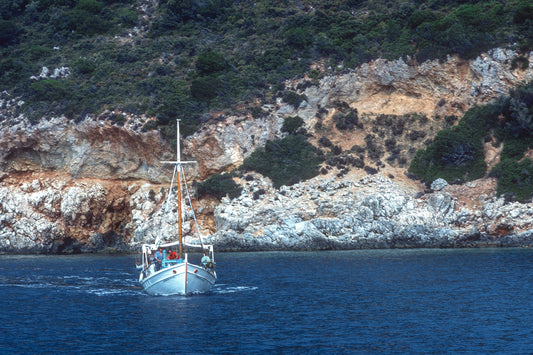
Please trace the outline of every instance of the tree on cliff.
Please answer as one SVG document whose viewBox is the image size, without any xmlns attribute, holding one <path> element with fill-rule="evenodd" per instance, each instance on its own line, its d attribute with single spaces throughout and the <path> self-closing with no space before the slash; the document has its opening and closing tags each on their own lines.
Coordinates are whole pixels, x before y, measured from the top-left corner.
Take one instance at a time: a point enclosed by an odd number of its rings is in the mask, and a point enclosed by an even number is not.
<svg viewBox="0 0 533 355">
<path fill-rule="evenodd" d="M 308 142 L 305 136 L 301 135 L 289 135 L 284 138 L 270 141 L 267 142 L 264 148 L 254 151 L 243 163 L 241 169 L 256 171 L 271 178 L 274 186 L 279 187 L 283 185 L 291 185 L 303 180 L 307 180 L 319 174 L 319 165 L 324 159 L 322 151 Z"/>
<path fill-rule="evenodd" d="M 498 178 L 497 192 L 511 200 L 528 201 L 533 197 L 533 161 L 526 154 L 529 149 L 533 149 L 533 81 L 510 91 L 508 96 L 503 96 L 487 105 L 474 107 L 467 111 L 457 126 L 439 132 L 432 143 L 425 149 L 418 151 L 408 170 L 429 185 L 434 179 L 443 178 L 449 182 L 458 182 L 474 180 L 485 176 L 487 172 L 487 166 L 484 160 L 484 153 L 483 142 L 491 142 L 495 145 L 503 145 L 499 163 L 492 168 L 489 175 Z"/>
</svg>

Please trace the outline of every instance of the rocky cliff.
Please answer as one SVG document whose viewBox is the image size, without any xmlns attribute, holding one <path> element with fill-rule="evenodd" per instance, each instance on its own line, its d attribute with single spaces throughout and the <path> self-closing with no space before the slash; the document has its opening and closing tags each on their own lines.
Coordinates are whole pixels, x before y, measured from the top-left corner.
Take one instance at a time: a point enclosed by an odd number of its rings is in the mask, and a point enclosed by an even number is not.
<svg viewBox="0 0 533 355">
<path fill-rule="evenodd" d="M 285 83 L 288 88 L 306 96 L 300 107 L 292 107 L 280 99 L 263 107 L 265 116 L 253 119 L 251 115 L 217 117 L 184 141 L 184 154 L 199 161 L 193 178 L 202 179 L 216 172 L 228 171 L 237 166 L 255 149 L 264 145 L 267 140 L 282 136 L 281 127 L 285 116 L 301 116 L 314 144 L 324 136 L 348 154 L 358 154 L 373 175 L 361 169 L 336 163 L 343 157 L 325 163 L 325 174 L 300 184 L 274 189 L 268 179 L 254 173 L 239 181 L 245 188 L 240 198 L 194 202 L 200 214 L 202 233 L 221 250 L 248 250 L 416 247 L 508 246 L 532 244 L 533 204 L 506 203 L 495 195 L 494 180 L 484 179 L 464 185 L 436 184 L 431 191 L 405 177 L 404 172 L 416 149 L 453 121 L 447 118 L 461 115 L 474 104 L 480 104 L 507 92 L 509 88 L 533 77 L 533 68 L 511 71 L 511 62 L 517 54 L 513 51 L 497 49 L 471 61 L 449 58 L 447 62 L 373 61 L 353 71 L 323 75 L 320 79 L 303 78 Z M 19 100 L 5 92 L 0 97 L 0 251 L 10 253 L 120 251 L 134 250 L 142 241 L 153 241 L 159 233 L 166 239 L 175 234 L 177 220 L 173 206 L 164 214 L 162 206 L 171 172 L 158 163 L 173 156 L 169 146 L 156 132 L 142 132 L 141 127 L 149 118 L 113 112 L 81 119 L 77 124 L 63 117 L 45 118 L 32 123 L 18 112 Z M 356 112 L 360 123 L 355 130 L 341 130 L 334 123 L 336 113 Z M 396 141 L 394 152 L 389 152 L 384 142 L 387 138 Z M 186 232 L 193 230 L 189 212 L 185 211 Z M 498 152 L 487 147 L 487 160 L 497 159 Z M 382 154 L 370 154 L 369 136 L 372 141 L 372 148 Z M 123 116 L 117 123 L 110 117 Z M 317 70 L 328 72 L 317 63 Z"/>
<path fill-rule="evenodd" d="M 432 190 L 422 195 L 417 185 L 409 182 L 396 182 L 379 174 L 370 177 L 351 172 L 349 176 L 339 179 L 334 176 L 309 181 L 274 191 L 266 180 L 258 177 L 252 182 L 245 183 L 245 189 L 241 197 L 233 200 L 225 199 L 214 213 L 219 231 L 209 237 L 209 241 L 226 250 L 268 250 L 398 248 L 433 247 L 449 248 L 456 247 L 505 246 L 533 245 L 533 204 L 506 203 L 494 195 L 494 180 L 480 180 L 460 187 L 450 186 L 445 181 L 436 181 Z M 268 191 L 258 196 L 254 191 Z"/>
</svg>

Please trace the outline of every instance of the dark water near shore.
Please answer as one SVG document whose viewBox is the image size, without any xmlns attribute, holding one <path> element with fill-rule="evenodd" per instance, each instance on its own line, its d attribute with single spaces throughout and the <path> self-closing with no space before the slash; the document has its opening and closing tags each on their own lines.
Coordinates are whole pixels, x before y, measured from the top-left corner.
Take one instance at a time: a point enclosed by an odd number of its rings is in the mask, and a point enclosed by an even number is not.
<svg viewBox="0 0 533 355">
<path fill-rule="evenodd" d="M 466 250 L 399 250 L 255 253 L 221 253 L 217 255 L 218 283 L 211 294 L 186 297 L 154 297 L 146 295 L 138 285 L 133 256 L 0 256 L 0 353 L 181 353 L 185 354 L 252 353 L 342 353 L 533 353 L 533 249 L 470 249 Z"/>
</svg>

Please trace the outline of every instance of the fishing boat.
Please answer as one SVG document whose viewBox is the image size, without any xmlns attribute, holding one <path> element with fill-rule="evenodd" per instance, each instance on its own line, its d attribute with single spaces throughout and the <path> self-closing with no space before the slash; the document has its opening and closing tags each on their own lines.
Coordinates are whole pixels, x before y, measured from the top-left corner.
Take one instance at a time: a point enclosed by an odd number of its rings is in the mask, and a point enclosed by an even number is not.
<svg viewBox="0 0 533 355">
<path fill-rule="evenodd" d="M 180 131 L 178 119 L 177 124 L 177 161 L 164 161 L 160 163 L 175 165 L 168 195 L 163 205 L 163 211 L 169 214 L 170 200 L 177 198 L 177 212 L 178 226 L 177 235 L 174 241 L 162 243 L 160 233 L 153 244 L 142 244 L 141 259 L 136 265 L 140 270 L 139 281 L 147 293 L 151 295 L 182 295 L 199 294 L 209 292 L 215 283 L 217 277 L 215 269 L 214 253 L 213 246 L 204 244 L 193 209 L 185 176 L 183 166 L 189 164 L 195 164 L 195 161 L 182 161 L 180 150 Z M 199 242 L 198 244 L 184 242 L 182 223 L 183 195 L 188 203 L 193 219 Z"/>
</svg>

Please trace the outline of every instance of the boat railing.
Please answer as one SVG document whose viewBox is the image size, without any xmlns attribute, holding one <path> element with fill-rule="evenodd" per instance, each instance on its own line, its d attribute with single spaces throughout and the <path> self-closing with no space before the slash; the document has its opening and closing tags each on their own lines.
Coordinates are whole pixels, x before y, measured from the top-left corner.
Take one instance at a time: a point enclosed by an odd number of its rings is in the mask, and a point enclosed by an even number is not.
<svg viewBox="0 0 533 355">
<path fill-rule="evenodd" d="M 170 243 L 166 244 L 162 244 L 157 246 L 153 244 L 143 244 L 143 251 L 140 255 L 136 256 L 136 267 L 143 270 L 148 274 L 170 267 L 180 264 L 184 262 L 188 262 L 188 253 L 203 255 L 197 259 L 205 266 L 213 269 L 215 264 L 213 245 L 207 245 L 184 243 L 182 244 L 190 250 L 184 253 L 183 258 L 179 259 L 168 259 L 167 248 L 179 246 L 179 243 Z M 157 262 L 154 258 L 156 250 L 162 248 L 162 257 L 160 262 Z"/>
<path fill-rule="evenodd" d="M 181 243 L 177 242 L 171 242 L 173 243 L 159 244 L 160 245 L 152 244 L 143 244 L 143 250 L 151 249 L 153 251 L 157 250 L 158 248 L 162 248 L 164 249 L 168 247 L 178 246 Z M 213 250 L 213 245 L 209 244 L 195 244 L 184 242 L 183 245 L 190 248 L 199 249 L 206 249 L 212 252 Z"/>
<path fill-rule="evenodd" d="M 184 259 L 163 259 L 162 262 L 162 268 L 166 268 L 167 267 L 172 266 L 183 263 L 184 261 Z"/>
</svg>

